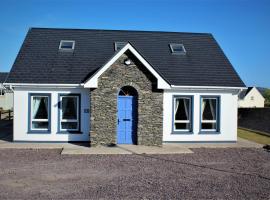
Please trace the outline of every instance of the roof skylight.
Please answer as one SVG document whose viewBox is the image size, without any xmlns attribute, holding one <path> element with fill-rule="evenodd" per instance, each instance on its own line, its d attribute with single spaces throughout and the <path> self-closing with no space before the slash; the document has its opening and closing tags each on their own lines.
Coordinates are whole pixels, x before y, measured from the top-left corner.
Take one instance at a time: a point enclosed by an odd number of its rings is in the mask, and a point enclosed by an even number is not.
<svg viewBox="0 0 270 200">
<path fill-rule="evenodd" d="M 180 54 L 181 55 L 186 54 L 186 51 L 183 44 L 176 43 L 172 43 L 171 42 L 170 47 L 172 54 Z"/>
<path fill-rule="evenodd" d="M 118 51 L 122 49 L 127 43 L 128 42 L 116 42 L 115 41 L 114 46 L 115 51 Z"/>
<path fill-rule="evenodd" d="M 62 50 L 74 50 L 75 46 L 75 41 L 69 40 L 61 40 L 60 42 L 59 49 Z"/>
</svg>

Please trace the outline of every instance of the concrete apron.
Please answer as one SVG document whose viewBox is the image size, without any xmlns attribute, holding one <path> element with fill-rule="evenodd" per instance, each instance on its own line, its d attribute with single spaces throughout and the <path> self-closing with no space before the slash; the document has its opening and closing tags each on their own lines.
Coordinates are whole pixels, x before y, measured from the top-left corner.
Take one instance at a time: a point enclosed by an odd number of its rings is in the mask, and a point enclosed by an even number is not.
<svg viewBox="0 0 270 200">
<path fill-rule="evenodd" d="M 146 146 L 136 145 L 118 145 L 115 147 L 106 147 L 102 146 L 94 147 L 89 147 L 82 143 L 83 144 L 74 143 L 76 144 L 68 143 L 26 143 L 6 142 L 0 141 L 0 149 L 62 149 L 61 154 L 121 154 L 179 154 L 194 153 L 189 149 L 196 148 L 261 148 L 263 145 L 252 142 L 239 138 L 237 143 L 183 143 L 165 144 L 161 147 Z"/>
</svg>

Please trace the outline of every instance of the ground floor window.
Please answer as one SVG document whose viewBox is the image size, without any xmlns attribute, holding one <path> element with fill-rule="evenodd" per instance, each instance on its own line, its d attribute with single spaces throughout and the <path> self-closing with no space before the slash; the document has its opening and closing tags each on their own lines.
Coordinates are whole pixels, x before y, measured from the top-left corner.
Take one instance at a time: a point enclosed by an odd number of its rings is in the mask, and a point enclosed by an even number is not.
<svg viewBox="0 0 270 200">
<path fill-rule="evenodd" d="M 185 96 L 181 96 L 179 97 L 174 97 L 174 115 L 173 128 L 174 132 L 180 131 L 184 132 L 188 132 L 192 131 L 192 97 Z"/>
<path fill-rule="evenodd" d="M 218 132 L 219 128 L 219 115 L 220 109 L 219 111 L 220 98 L 218 97 L 201 97 L 201 131 L 209 131 Z"/>
<path fill-rule="evenodd" d="M 36 131 L 34 132 L 43 131 L 48 132 L 50 129 L 50 98 L 51 98 L 50 94 L 30 94 L 30 104 L 29 109 L 30 107 L 30 113 L 29 111 L 30 116 L 29 125 L 30 131 Z"/>
<path fill-rule="evenodd" d="M 78 94 L 61 94 L 60 97 L 60 104 L 59 108 L 60 120 L 59 124 L 60 126 L 60 131 L 80 131 L 80 95 Z"/>
</svg>

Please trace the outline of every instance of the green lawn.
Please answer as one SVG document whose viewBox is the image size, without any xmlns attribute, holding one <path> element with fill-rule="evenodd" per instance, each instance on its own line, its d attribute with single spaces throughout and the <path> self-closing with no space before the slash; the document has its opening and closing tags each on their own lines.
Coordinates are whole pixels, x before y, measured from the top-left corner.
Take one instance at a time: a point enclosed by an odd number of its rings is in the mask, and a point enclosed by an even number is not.
<svg viewBox="0 0 270 200">
<path fill-rule="evenodd" d="M 238 137 L 249 140 L 255 142 L 262 144 L 270 144 L 270 137 L 258 134 L 254 132 L 249 131 L 241 129 L 238 129 Z"/>
</svg>

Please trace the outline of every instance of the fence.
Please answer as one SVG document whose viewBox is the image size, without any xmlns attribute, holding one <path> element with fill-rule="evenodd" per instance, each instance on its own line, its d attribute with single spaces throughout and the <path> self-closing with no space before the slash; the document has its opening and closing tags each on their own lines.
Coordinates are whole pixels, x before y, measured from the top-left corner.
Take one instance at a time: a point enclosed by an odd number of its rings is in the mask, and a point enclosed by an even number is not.
<svg viewBox="0 0 270 200">
<path fill-rule="evenodd" d="M 13 110 L 7 110 L 3 111 L 5 110 L 0 110 L 0 120 L 11 120 L 13 117 Z"/>
<path fill-rule="evenodd" d="M 238 126 L 240 127 L 249 129 L 266 133 L 270 136 L 270 108 L 239 108 L 238 113 Z"/>
</svg>

